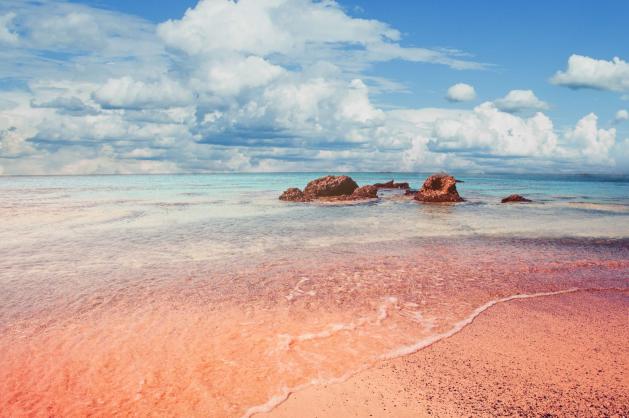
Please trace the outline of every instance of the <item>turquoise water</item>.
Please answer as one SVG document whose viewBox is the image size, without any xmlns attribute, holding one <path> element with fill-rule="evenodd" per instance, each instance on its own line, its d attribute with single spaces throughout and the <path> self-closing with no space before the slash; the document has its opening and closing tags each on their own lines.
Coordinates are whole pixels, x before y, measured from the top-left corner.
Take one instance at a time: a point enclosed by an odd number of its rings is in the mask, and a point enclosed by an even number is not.
<svg viewBox="0 0 629 418">
<path fill-rule="evenodd" d="M 169 192 L 196 191 L 201 190 L 234 194 L 253 191 L 272 191 L 279 192 L 290 186 L 301 187 L 314 178 L 330 174 L 345 174 L 351 176 L 361 185 L 392 179 L 409 182 L 413 187 L 419 187 L 425 178 L 433 173 L 322 173 L 250 173 L 171 175 L 125 175 L 81 176 L 36 176 L 0 177 L 0 191 L 19 190 L 24 192 L 67 189 L 85 192 L 129 191 L 136 190 Z M 529 194 L 533 197 L 547 198 L 558 197 L 571 197 L 579 199 L 591 199 L 597 201 L 620 200 L 625 203 L 629 202 L 629 176 L 524 174 L 492 174 L 481 175 L 475 174 L 453 173 L 457 178 L 467 183 L 458 185 L 460 190 L 487 196 L 501 196 L 506 193 L 516 192 Z"/>
<path fill-rule="evenodd" d="M 566 176 L 504 175 L 457 175 L 459 192 L 468 202 L 456 205 L 427 205 L 402 199 L 393 192 L 381 191 L 382 200 L 375 203 L 329 207 L 281 202 L 277 198 L 283 189 L 294 186 L 303 188 L 308 181 L 326 173 L 253 174 L 41 177 L 0 177 L 0 212 L 5 223 L 0 238 L 6 243 L 31 236 L 43 239 L 70 231 L 76 237 L 76 232 L 108 234 L 115 230 L 116 236 L 134 231 L 133 240 L 150 242 L 158 234 L 165 241 L 172 239 L 172 232 L 186 233 L 190 241 L 211 239 L 217 247 L 226 246 L 242 252 L 248 244 L 269 250 L 290 238 L 290 246 L 325 241 L 330 242 L 368 239 L 385 240 L 418 236 L 515 234 L 538 237 L 588 236 L 589 237 L 629 237 L 629 177 Z M 389 180 L 404 181 L 418 189 L 428 173 L 349 173 L 360 185 Z M 523 205 L 504 205 L 499 203 L 501 197 L 517 192 L 532 199 L 536 203 Z M 342 231 L 330 227 L 343 225 Z"/>
<path fill-rule="evenodd" d="M 361 218 L 385 237 L 398 228 L 414 233 L 447 234 L 504 234 L 522 233 L 538 236 L 580 236 L 625 237 L 629 235 L 629 177 L 575 176 L 514 175 L 455 175 L 465 182 L 458 185 L 459 191 L 468 201 L 456 206 L 424 205 L 397 199 L 394 192 L 382 191 L 383 199 L 374 204 L 328 207 L 280 202 L 276 198 L 287 187 L 304 187 L 308 181 L 328 173 L 269 173 L 255 174 L 39 177 L 0 177 L 0 192 L 3 197 L 0 207 L 7 230 L 13 233 L 23 225 L 20 221 L 30 221 L 29 232 L 59 222 L 71 225 L 92 215 L 97 226 L 106 223 L 113 228 L 117 225 L 129 228 L 146 226 L 167 227 L 174 222 L 178 224 L 197 223 L 198 228 L 223 228 L 222 238 L 229 242 L 231 234 L 250 237 L 272 234 L 284 228 L 298 228 L 305 233 L 309 230 L 318 235 L 335 234 L 330 230 L 321 230 L 321 222 L 345 222 L 360 228 Z M 389 180 L 404 181 L 417 189 L 430 173 L 349 173 L 360 185 Z M 527 205 L 500 205 L 499 199 L 514 192 L 532 198 L 536 203 Z M 432 217 L 446 215 L 437 222 Z M 240 219 L 237 224 L 228 219 Z M 343 234 L 350 240 L 352 234 Z"/>
<path fill-rule="evenodd" d="M 327 248 L 346 249 L 354 245 L 388 243 L 438 237 L 508 237 L 546 239 L 567 238 L 600 238 L 621 239 L 629 237 L 629 177 L 567 176 L 517 175 L 457 175 L 459 192 L 467 201 L 456 205 L 422 204 L 401 196 L 400 191 L 381 191 L 380 201 L 361 204 L 331 205 L 279 202 L 278 195 L 288 187 L 304 187 L 308 181 L 327 173 L 268 173 L 249 174 L 28 177 L 0 177 L 0 215 L 4 222 L 0 231 L 1 273 L 67 278 L 78 264 L 85 274 L 93 272 L 92 277 L 103 277 L 110 273 L 130 274 L 130 270 L 141 270 L 194 263 L 227 266 L 235 260 L 257 260 Z M 349 173 L 360 185 L 391 180 L 408 182 L 417 189 L 429 173 Z M 531 204 L 500 204 L 500 198 L 513 193 L 522 194 L 534 200 Z"/>
<path fill-rule="evenodd" d="M 330 174 L 348 174 L 361 185 L 385 181 L 393 178 L 397 181 L 410 183 L 416 189 L 430 173 L 253 173 L 174 175 L 117 175 L 95 176 L 38 176 L 0 177 L 0 190 L 4 193 L 22 193 L 22 198 L 27 199 L 32 192 L 36 196 L 67 192 L 78 198 L 100 198 L 112 195 L 137 198 L 153 198 L 157 192 L 161 197 L 189 196 L 185 193 L 204 193 L 216 197 L 232 197 L 253 192 L 272 192 L 279 193 L 287 187 L 303 187 L 311 179 Z M 513 193 L 524 194 L 536 200 L 544 201 L 563 200 L 575 202 L 616 203 L 629 204 L 629 176 L 500 174 L 492 175 L 467 175 L 463 173 L 453 173 L 457 178 L 465 182 L 458 185 L 460 192 L 471 200 L 489 200 Z"/>
</svg>

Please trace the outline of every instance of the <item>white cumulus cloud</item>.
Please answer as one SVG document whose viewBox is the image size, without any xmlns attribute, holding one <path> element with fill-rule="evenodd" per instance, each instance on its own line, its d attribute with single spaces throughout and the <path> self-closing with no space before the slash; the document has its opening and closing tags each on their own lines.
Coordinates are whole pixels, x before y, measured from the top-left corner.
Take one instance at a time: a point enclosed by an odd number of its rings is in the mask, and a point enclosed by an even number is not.
<svg viewBox="0 0 629 418">
<path fill-rule="evenodd" d="M 474 100 L 476 97 L 476 93 L 474 87 L 468 84 L 462 83 L 458 83 L 451 86 L 447 91 L 446 97 L 448 101 L 455 102 L 461 102 Z"/>
<path fill-rule="evenodd" d="M 351 17 L 335 1 L 287 0 L 202 0 L 193 8 L 189 9 L 181 19 L 166 21 L 158 26 L 157 31 L 168 47 L 193 55 L 210 56 L 226 52 L 265 57 L 276 55 L 288 62 L 312 63 L 325 59 L 350 67 L 360 67 L 369 62 L 386 61 L 394 59 L 445 64 L 454 68 L 483 68 L 484 64 L 462 59 L 460 51 L 404 47 L 400 46 L 401 33 L 381 21 Z M 353 46 L 352 50 L 339 50 L 342 45 Z"/>
<path fill-rule="evenodd" d="M 559 71 L 552 77 L 551 82 L 555 84 L 565 86 L 576 89 L 581 88 L 588 88 L 620 92 L 629 92 L 629 63 L 616 56 L 610 61 L 595 59 L 590 57 L 573 54 L 568 61 L 568 68 L 564 71 Z"/>
<path fill-rule="evenodd" d="M 615 123 L 618 123 L 629 120 L 629 111 L 628 111 L 625 109 L 621 109 L 616 112 L 614 120 Z"/>
<path fill-rule="evenodd" d="M 590 113 L 578 121 L 575 127 L 567 132 L 565 136 L 569 144 L 575 149 L 591 163 L 609 163 L 613 161 L 609 152 L 615 146 L 616 132 L 615 128 L 607 129 L 600 129 L 598 126 L 598 117 L 594 113 Z"/>
<path fill-rule="evenodd" d="M 460 50 L 406 47 L 401 33 L 384 22 L 353 17 L 335 1 L 295 0 L 202 0 L 182 17 L 156 25 L 140 18 L 62 0 L 40 1 L 3 0 L 0 4 L 0 16 L 13 15 L 0 26 L 19 36 L 17 43 L 3 43 L 0 49 L 0 72 L 17 81 L 0 86 L 0 174 L 100 173 L 319 170 L 426 170 L 455 168 L 477 170 L 530 170 L 583 167 L 602 170 L 614 165 L 622 171 L 629 141 L 616 142 L 614 130 L 599 128 L 596 115 L 588 115 L 571 128 L 560 132 L 543 112 L 516 115 L 519 110 L 543 111 L 547 106 L 530 91 L 512 91 L 502 99 L 481 104 L 473 109 L 395 108 L 380 106 L 373 96 L 386 91 L 402 91 L 406 88 L 374 71 L 374 63 L 391 60 L 432 63 L 456 70 L 484 68 Z M 475 99 L 474 87 L 462 83 L 452 87 L 450 97 L 455 102 Z"/>
<path fill-rule="evenodd" d="M 432 136 L 431 149 L 440 152 L 455 151 L 480 155 L 511 156 L 549 156 L 557 150 L 557 137 L 554 131 L 552 121 L 544 114 L 538 113 L 529 118 L 523 118 L 500 111 L 492 102 L 485 102 L 469 112 L 462 113 L 453 117 L 440 118 L 435 121 Z"/>
<path fill-rule="evenodd" d="M 164 108 L 180 106 L 184 106 L 191 103 L 193 97 L 190 91 L 184 88 L 176 82 L 166 79 L 162 79 L 155 82 L 149 82 L 137 81 L 130 77 L 126 76 L 115 79 L 110 79 L 101 87 L 93 93 L 93 99 L 103 107 L 108 108 L 138 109 L 147 108 Z"/>
<path fill-rule="evenodd" d="M 263 86 L 284 73 L 286 71 L 280 66 L 271 64 L 263 58 L 255 56 L 250 56 L 246 57 L 234 57 L 221 61 L 209 60 L 202 67 L 203 74 L 197 81 L 203 83 L 196 86 L 200 89 L 206 89 L 220 95 L 230 96 L 240 93 L 243 89 Z"/>
<path fill-rule="evenodd" d="M 497 108 L 505 112 L 514 113 L 529 110 L 545 110 L 549 108 L 548 104 L 538 98 L 532 90 L 511 90 L 505 97 L 495 100 L 494 103 Z"/>
</svg>

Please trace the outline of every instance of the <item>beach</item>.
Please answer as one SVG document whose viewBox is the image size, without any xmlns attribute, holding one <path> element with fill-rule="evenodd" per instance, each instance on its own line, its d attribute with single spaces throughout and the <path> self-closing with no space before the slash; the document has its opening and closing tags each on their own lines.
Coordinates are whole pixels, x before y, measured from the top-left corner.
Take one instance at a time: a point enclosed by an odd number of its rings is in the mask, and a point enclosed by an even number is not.
<svg viewBox="0 0 629 418">
<path fill-rule="evenodd" d="M 20 177 L 1 180 L 3 228 L 0 232 L 0 397 L 0 409 L 6 416 L 176 416 L 249 417 L 269 413 L 281 416 L 449 416 L 494 414 L 611 416 L 626 414 L 626 395 L 627 280 L 629 276 L 629 182 L 611 177 L 546 179 L 542 177 L 460 175 L 459 191 L 466 201 L 447 204 L 417 202 L 399 190 L 380 190 L 377 198 L 359 202 L 285 202 L 278 199 L 283 189 L 303 185 L 318 174 L 248 174 L 244 175 Z M 390 179 L 390 173 L 352 173 L 361 186 Z M 400 172 L 395 178 L 417 187 L 426 175 Z M 502 204 L 499 199 L 516 191 L 534 202 Z"/>
<path fill-rule="evenodd" d="M 557 417 L 629 418 L 629 51 L 629 1 L 521 2 L 323 0 L 0 0 L 0 418 L 290 418 Z"/>
<path fill-rule="evenodd" d="M 341 383 L 312 387 L 296 393 L 270 413 L 262 416 L 275 417 L 354 417 L 547 416 L 627 416 L 629 401 L 629 355 L 626 343 L 628 331 L 629 293 L 625 291 L 580 291 L 566 294 L 508 301 L 491 307 L 458 333 L 408 356 L 386 361 Z"/>
</svg>

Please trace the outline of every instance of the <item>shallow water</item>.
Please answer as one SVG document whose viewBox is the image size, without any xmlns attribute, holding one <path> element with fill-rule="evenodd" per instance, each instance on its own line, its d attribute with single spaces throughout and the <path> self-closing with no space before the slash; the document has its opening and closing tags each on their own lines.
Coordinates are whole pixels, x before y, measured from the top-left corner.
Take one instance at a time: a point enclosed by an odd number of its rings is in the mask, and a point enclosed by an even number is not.
<svg viewBox="0 0 629 418">
<path fill-rule="evenodd" d="M 562 177 L 549 181 L 540 176 L 456 176 L 465 181 L 457 187 L 468 202 L 455 205 L 429 205 L 407 200 L 393 192 L 385 192 L 377 203 L 334 206 L 285 203 L 276 198 L 288 186 L 302 187 L 318 174 L 232 174 L 226 175 L 49 177 L 0 178 L 0 214 L 3 220 L 0 239 L 0 409 L 10 416 L 76 416 L 93 415 L 240 416 L 271 407 L 293 390 L 308 384 L 338 380 L 383 358 L 403 354 L 456 329 L 489 303 L 514 296 L 588 288 L 626 288 L 629 275 L 629 179 L 598 177 Z M 385 180 L 408 181 L 417 188 L 425 174 L 358 173 L 352 175 L 360 185 Z M 517 192 L 537 201 L 531 204 L 501 205 L 499 198 Z"/>
</svg>

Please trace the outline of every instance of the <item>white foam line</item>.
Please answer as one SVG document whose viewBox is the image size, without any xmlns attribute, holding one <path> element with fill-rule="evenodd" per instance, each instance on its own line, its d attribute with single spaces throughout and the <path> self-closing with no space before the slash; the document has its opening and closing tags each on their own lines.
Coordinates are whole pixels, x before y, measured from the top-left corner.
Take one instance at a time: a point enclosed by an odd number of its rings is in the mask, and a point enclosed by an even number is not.
<svg viewBox="0 0 629 418">
<path fill-rule="evenodd" d="M 341 377 L 328 379 L 313 379 L 308 382 L 293 388 L 283 388 L 281 394 L 276 395 L 269 399 L 266 403 L 249 408 L 245 413 L 242 418 L 248 418 L 256 414 L 270 412 L 282 403 L 287 400 L 290 395 L 305 389 L 311 386 L 321 384 L 335 384 L 344 382 L 356 374 L 369 368 L 369 365 L 364 365 L 358 369 L 347 373 Z"/>
<path fill-rule="evenodd" d="M 309 278 L 302 278 L 302 279 L 298 281 L 296 285 L 294 287 L 285 298 L 290 301 L 294 299 L 296 294 L 302 294 L 305 292 L 300 288 L 302 284 L 310 280 Z"/>
<path fill-rule="evenodd" d="M 544 292 L 529 294 L 518 294 L 490 301 L 479 307 L 474 310 L 471 315 L 455 324 L 451 330 L 424 339 L 414 344 L 398 348 L 378 357 L 378 360 L 389 360 L 412 354 L 433 344 L 443 339 L 448 338 L 453 336 L 472 323 L 477 317 L 488 309 L 498 304 L 519 299 L 525 299 L 558 295 L 582 291 L 624 291 L 628 289 L 624 288 L 570 288 L 568 289 L 551 292 Z M 272 397 L 266 403 L 249 408 L 245 413 L 242 418 L 248 418 L 255 414 L 270 412 L 288 399 L 291 394 L 295 393 L 317 384 L 330 384 L 341 383 L 348 380 L 351 377 L 369 368 L 369 364 L 366 365 L 356 370 L 349 372 L 341 377 L 327 380 L 315 379 L 302 385 L 292 388 L 283 388 L 282 393 Z"/>
<path fill-rule="evenodd" d="M 282 334 L 280 346 L 289 348 L 293 341 L 297 341 L 301 342 L 310 340 L 330 337 L 341 331 L 351 331 L 364 325 L 369 322 L 369 318 L 364 317 L 350 323 L 336 323 L 329 326 L 321 332 L 302 334 L 294 337 L 286 334 Z M 388 307 L 397 303 L 398 299 L 395 297 L 387 297 L 383 303 L 379 306 L 377 315 L 374 322 L 379 325 L 388 317 Z"/>
<path fill-rule="evenodd" d="M 414 353 L 435 343 L 443 339 L 451 337 L 473 322 L 478 316 L 488 309 L 498 304 L 518 299 L 526 299 L 570 293 L 578 291 L 583 289 L 577 288 L 571 288 L 566 290 L 529 294 L 519 294 L 490 301 L 474 310 L 468 317 L 458 322 L 448 331 L 425 338 L 411 345 L 401 347 L 384 354 L 378 358 L 381 360 L 387 360 L 408 355 Z"/>
</svg>

